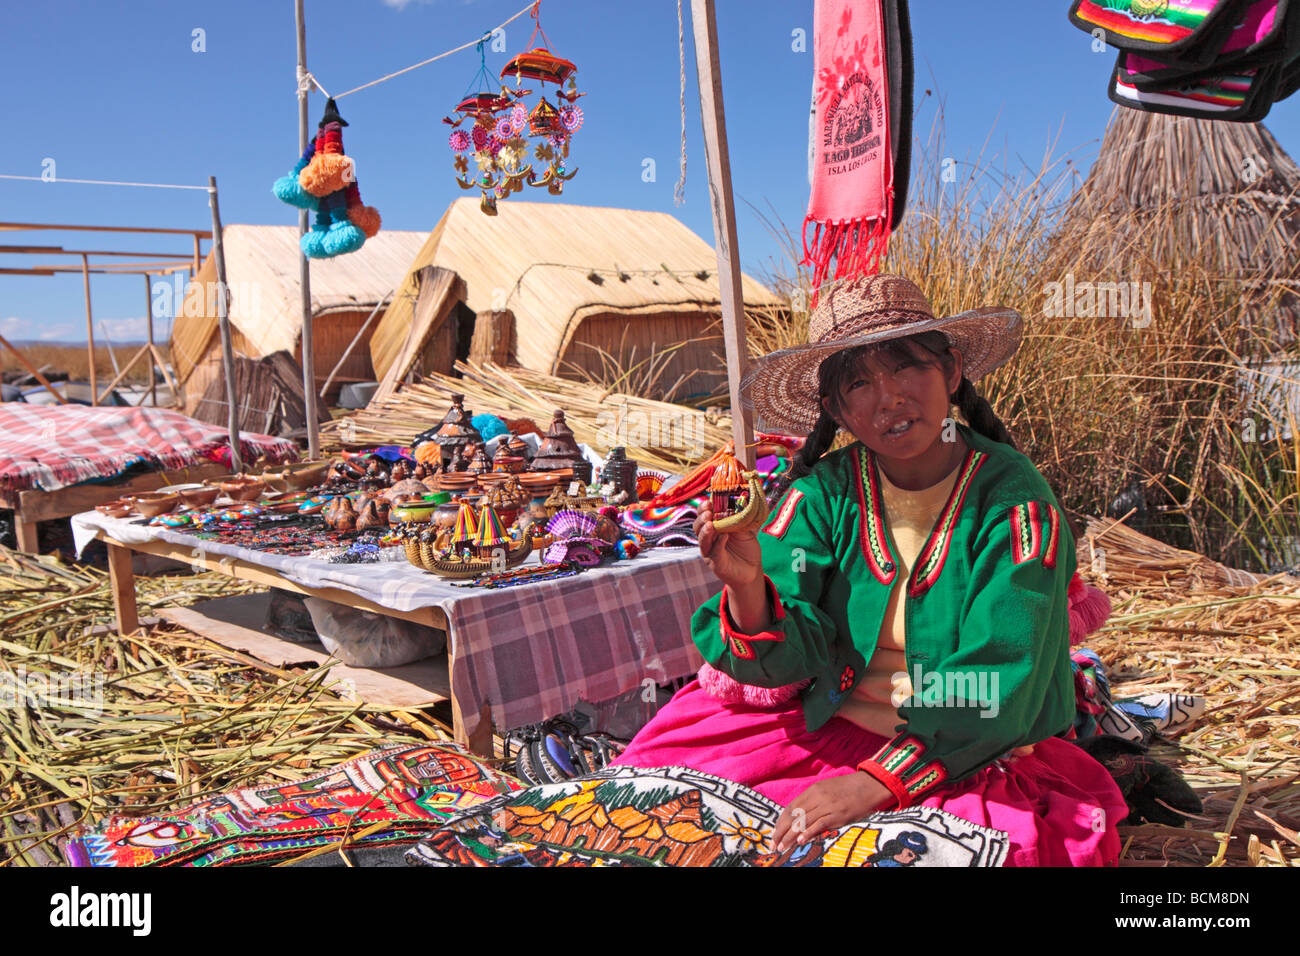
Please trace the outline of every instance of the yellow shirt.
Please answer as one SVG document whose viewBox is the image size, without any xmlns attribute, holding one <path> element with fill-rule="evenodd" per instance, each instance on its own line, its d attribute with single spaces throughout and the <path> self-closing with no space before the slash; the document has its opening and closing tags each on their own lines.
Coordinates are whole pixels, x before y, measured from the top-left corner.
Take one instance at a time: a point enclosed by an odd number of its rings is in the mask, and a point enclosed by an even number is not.
<svg viewBox="0 0 1300 956">
<path fill-rule="evenodd" d="M 880 470 L 881 490 L 888 532 L 891 536 L 895 554 L 903 564 L 890 595 L 877 646 L 862 680 L 841 706 L 837 714 L 870 731 L 886 738 L 893 738 L 901 721 L 897 706 L 912 693 L 905 653 L 904 593 L 912 567 L 951 493 L 960 469 L 956 468 L 934 486 L 915 492 L 896 487 Z"/>
</svg>

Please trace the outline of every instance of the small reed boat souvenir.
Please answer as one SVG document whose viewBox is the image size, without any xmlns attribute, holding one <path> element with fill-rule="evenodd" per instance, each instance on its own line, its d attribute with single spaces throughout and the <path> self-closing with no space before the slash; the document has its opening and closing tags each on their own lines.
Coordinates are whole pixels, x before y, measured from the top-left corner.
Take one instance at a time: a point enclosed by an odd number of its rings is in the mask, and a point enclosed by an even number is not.
<svg viewBox="0 0 1300 956">
<path fill-rule="evenodd" d="M 714 470 L 708 488 L 713 515 L 713 526 L 718 533 L 758 532 L 770 513 L 757 471 L 742 471 L 740 464 L 734 456 L 726 455 Z"/>
</svg>

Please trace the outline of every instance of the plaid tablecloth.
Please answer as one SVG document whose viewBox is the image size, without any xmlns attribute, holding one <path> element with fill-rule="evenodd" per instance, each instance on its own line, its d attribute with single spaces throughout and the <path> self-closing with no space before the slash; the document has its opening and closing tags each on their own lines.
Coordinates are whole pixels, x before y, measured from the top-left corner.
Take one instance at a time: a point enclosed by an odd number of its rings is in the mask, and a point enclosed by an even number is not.
<svg viewBox="0 0 1300 956">
<path fill-rule="evenodd" d="M 385 607 L 405 611 L 436 605 L 449 619 L 448 642 L 452 654 L 451 685 L 465 717 L 467 734 L 476 731 L 483 705 L 490 705 L 492 721 L 500 729 L 510 729 L 567 712 L 581 699 L 599 703 L 631 690 L 647 679 L 664 682 L 693 674 L 703 662 L 690 637 L 689 620 L 695 609 L 720 586 L 694 548 L 660 548 L 574 577 L 497 590 L 458 588 L 403 561 L 363 565 L 332 564 L 308 558 L 269 554 L 88 512 L 71 519 L 79 550 L 99 531 L 125 544 L 159 541 L 190 547 L 193 553 L 228 557 L 259 565 L 305 587 L 343 589 Z"/>
<path fill-rule="evenodd" d="M 48 492 L 95 478 L 113 477 L 139 461 L 160 469 L 180 468 L 214 459 L 212 454 L 229 443 L 226 430 L 188 417 L 170 409 L 136 407 L 40 406 L 11 402 L 0 404 L 0 487 L 12 490 L 39 488 Z M 265 455 L 276 461 L 292 460 L 298 456 L 294 443 L 265 435 L 241 433 L 241 444 L 245 461 Z"/>
</svg>

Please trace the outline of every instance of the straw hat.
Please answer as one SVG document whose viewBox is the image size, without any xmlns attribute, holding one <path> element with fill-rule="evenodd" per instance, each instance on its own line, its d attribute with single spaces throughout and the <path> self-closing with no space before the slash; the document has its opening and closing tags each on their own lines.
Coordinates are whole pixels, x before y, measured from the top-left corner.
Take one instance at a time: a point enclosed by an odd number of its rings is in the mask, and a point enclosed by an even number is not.
<svg viewBox="0 0 1300 956">
<path fill-rule="evenodd" d="M 741 382 L 745 402 L 773 429 L 798 435 L 810 433 L 821 413 L 817 373 L 823 360 L 836 351 L 935 330 L 942 331 L 963 356 L 963 375 L 973 382 L 1004 364 L 1020 346 L 1023 320 L 1017 311 L 1000 307 L 985 307 L 937 319 L 926 297 L 914 283 L 901 276 L 874 274 L 842 283 L 823 293 L 809 320 L 809 343 L 776 351 L 760 359 Z"/>
</svg>

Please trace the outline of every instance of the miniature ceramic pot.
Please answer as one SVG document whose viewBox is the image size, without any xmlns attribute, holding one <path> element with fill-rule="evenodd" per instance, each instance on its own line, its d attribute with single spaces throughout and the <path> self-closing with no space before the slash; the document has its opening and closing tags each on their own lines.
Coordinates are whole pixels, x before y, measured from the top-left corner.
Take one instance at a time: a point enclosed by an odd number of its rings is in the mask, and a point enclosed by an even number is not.
<svg viewBox="0 0 1300 956">
<path fill-rule="evenodd" d="M 96 506 L 95 510 L 108 517 L 113 518 L 124 518 L 132 512 L 133 508 L 131 502 L 127 499 L 118 499 L 113 501 L 107 502 Z"/>
<path fill-rule="evenodd" d="M 205 507 L 212 504 L 220 494 L 220 488 L 213 486 L 199 486 L 195 488 L 181 490 L 179 494 L 182 502 L 185 506 L 192 508 Z"/>
<path fill-rule="evenodd" d="M 477 477 L 464 473 L 448 473 L 439 477 L 439 490 L 451 492 L 463 492 L 475 487 Z"/>
<path fill-rule="evenodd" d="M 171 511 L 178 507 L 181 499 L 178 493 L 165 494 L 157 492 L 140 493 L 129 499 L 134 510 L 144 517 L 153 518 Z"/>
<path fill-rule="evenodd" d="M 246 502 L 256 500 L 266 488 L 266 483 L 255 477 L 245 477 L 229 481 L 223 481 L 219 486 L 222 492 L 237 502 Z"/>
<path fill-rule="evenodd" d="M 316 486 L 324 482 L 328 474 L 331 464 L 329 460 L 318 460 L 297 463 L 284 466 L 280 473 L 283 481 L 287 486 L 287 490 L 294 491 L 299 491 Z"/>
</svg>

